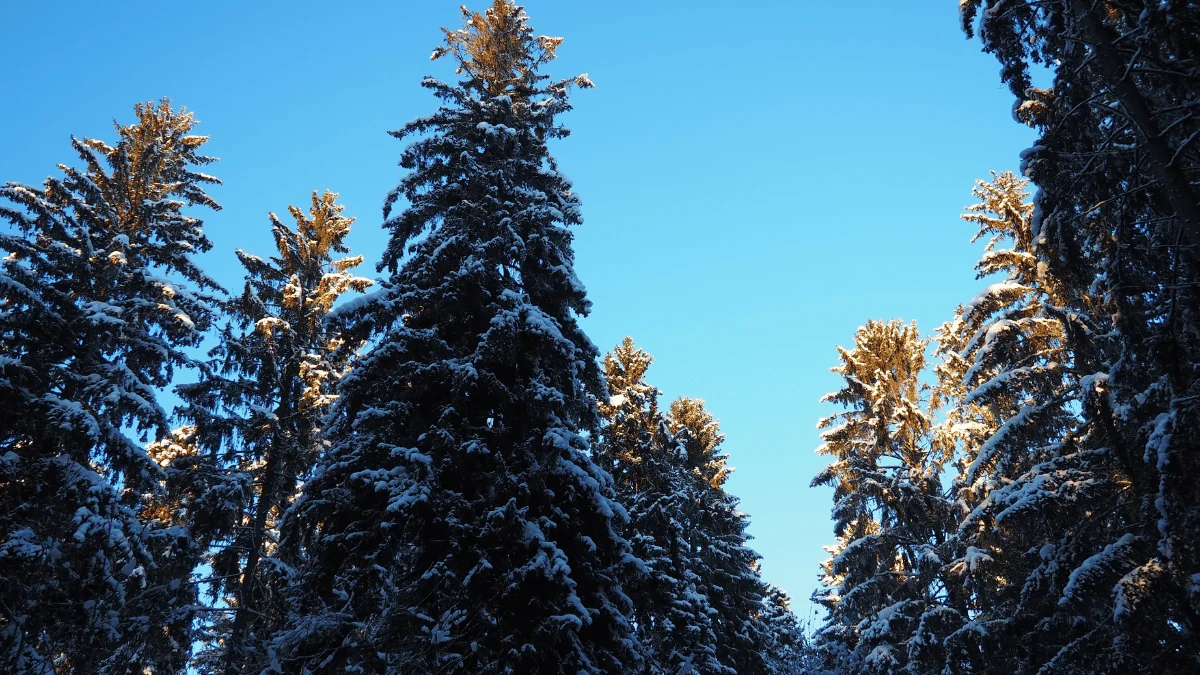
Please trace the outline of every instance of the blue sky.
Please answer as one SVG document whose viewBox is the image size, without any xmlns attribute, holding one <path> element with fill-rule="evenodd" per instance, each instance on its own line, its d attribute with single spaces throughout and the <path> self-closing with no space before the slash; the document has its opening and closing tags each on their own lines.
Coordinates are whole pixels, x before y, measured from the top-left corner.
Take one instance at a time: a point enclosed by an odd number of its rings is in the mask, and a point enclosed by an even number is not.
<svg viewBox="0 0 1200 675">
<path fill-rule="evenodd" d="M 562 2 L 528 0 L 527 8 L 537 31 L 567 38 L 547 72 L 562 78 L 587 71 L 598 88 L 575 94 L 576 109 L 563 120 L 575 133 L 552 149 L 583 200 L 585 225 L 576 231 L 577 268 L 595 306 L 584 327 L 603 351 L 628 334 L 657 358 L 650 377 L 668 396 L 704 397 L 722 423 L 737 472 L 728 487 L 742 498 L 767 578 L 803 602 L 816 585 L 821 546 L 831 541 L 829 490 L 807 487 L 824 462 L 814 454 L 817 419 L 832 412 L 817 399 L 835 386 L 835 352 L 867 318 L 914 318 L 927 333 L 979 290 L 971 268 L 979 253 L 959 215 L 974 182 L 992 170 L 1014 169 L 1033 134 L 1011 120 L 1011 96 L 999 83 L 998 64 L 962 35 L 951 0 L 828 2 Z M 369 277 L 384 242 L 380 210 L 385 193 L 398 182 L 401 144 L 385 134 L 437 104 L 418 83 L 423 75 L 453 78 L 451 64 L 427 60 L 444 26 L 457 26 L 459 1 L 318 3 L 294 2 L 82 2 L 0 4 L 0 62 L 5 63 L 6 94 L 0 107 L 0 180 L 38 182 L 71 157 L 69 134 L 112 139 L 111 120 L 129 121 L 134 102 L 166 96 L 196 111 L 224 186 L 212 191 L 226 209 L 205 219 L 216 248 L 203 259 L 208 270 L 231 290 L 241 286 L 233 249 L 270 252 L 267 212 L 305 203 L 311 190 L 333 189 L 357 221 L 349 243 L 367 258 Z"/>
</svg>

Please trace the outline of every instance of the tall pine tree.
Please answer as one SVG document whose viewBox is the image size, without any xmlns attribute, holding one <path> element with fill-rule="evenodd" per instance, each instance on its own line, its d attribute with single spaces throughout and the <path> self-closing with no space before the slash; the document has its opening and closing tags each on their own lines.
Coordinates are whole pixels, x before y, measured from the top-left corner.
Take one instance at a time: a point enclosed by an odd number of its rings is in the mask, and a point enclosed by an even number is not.
<svg viewBox="0 0 1200 675">
<path fill-rule="evenodd" d="M 949 574 L 968 621 L 948 639 L 946 659 L 956 670 L 1018 672 L 1023 632 L 1037 616 L 1055 608 L 1056 596 L 1046 597 L 1044 576 L 1058 564 L 1048 553 L 1066 531 L 1077 543 L 1083 533 L 1070 528 L 1110 483 L 1077 462 L 1079 417 L 1073 412 L 1080 399 L 1074 358 L 1066 341 L 1071 325 L 1086 328 L 1083 317 L 1061 309 L 1061 287 L 1036 257 L 1026 181 L 1006 172 L 977 183 L 974 193 L 980 199 L 963 218 L 978 228 L 973 240 L 988 239 L 984 255 L 976 266 L 979 278 L 1000 277 L 939 329 L 937 352 L 939 356 L 937 396 L 948 406 L 939 434 L 960 457 L 953 489 L 960 512 Z M 1040 644 L 1055 644 L 1042 625 Z"/>
<path fill-rule="evenodd" d="M 846 409 L 819 422 L 824 443 L 817 451 L 833 460 L 812 482 L 835 488 L 833 518 L 838 542 L 827 549 L 833 556 L 823 564 L 825 589 L 814 597 L 830 611 L 826 625 L 818 632 L 816 645 L 824 667 L 840 673 L 900 673 L 910 666 L 910 643 L 924 625 L 923 618 L 945 603 L 935 583 L 942 567 L 939 553 L 950 525 L 950 508 L 941 491 L 940 474 L 945 458 L 931 443 L 931 424 L 920 379 L 928 341 L 920 336 L 915 325 L 871 320 L 857 330 L 853 349 L 839 349 L 841 364 L 832 370 L 843 378 L 842 388 L 822 398 Z M 912 644 L 920 658 L 921 640 Z"/>
<path fill-rule="evenodd" d="M 630 603 L 618 581 L 632 562 L 629 545 L 618 533 L 626 513 L 613 499 L 612 479 L 588 457 L 600 426 L 595 400 L 604 394 L 595 349 L 577 323 L 590 307 L 573 267 L 570 226 L 580 224 L 579 202 L 548 152 L 547 142 L 568 135 L 555 119 L 570 108 L 567 97 L 571 85 L 590 86 L 585 77 L 552 82 L 538 70 L 553 59 L 561 38 L 535 37 L 521 6 L 498 0 L 484 14 L 465 12 L 466 26 L 446 32 L 446 45 L 433 53 L 455 59 L 462 78 L 456 85 L 423 81 L 445 104 L 393 134 L 412 139 L 400 162 L 410 173 L 388 199 L 385 214 L 391 235 L 380 269 L 390 274 L 378 292 L 338 313 L 373 345 L 344 381 L 329 433 L 335 441 L 289 515 L 304 524 L 305 566 L 295 585 L 294 618 L 277 639 L 276 654 L 282 669 L 442 672 L 624 673 L 636 670 L 641 655 L 632 635 Z M 390 208 L 402 195 L 410 205 L 394 217 Z"/>
<path fill-rule="evenodd" d="M 627 338 L 602 361 L 610 398 L 598 406 L 605 422 L 595 454 L 596 462 L 613 476 L 618 499 L 631 514 L 627 534 L 636 557 L 644 562 L 645 568 L 625 584 L 634 602 L 638 639 L 646 648 L 650 673 L 733 673 L 718 661 L 716 639 L 712 625 L 715 612 L 704 593 L 693 522 L 702 489 L 685 463 L 686 451 L 668 430 L 666 417 L 658 408 L 659 391 L 645 382 L 645 374 L 654 358 Z"/>
<path fill-rule="evenodd" d="M 209 560 L 214 575 L 209 590 L 233 609 L 232 618 L 208 627 L 223 645 L 201 656 L 200 665 L 209 670 L 260 673 L 267 661 L 265 643 L 283 620 L 282 592 L 296 552 L 279 549 L 278 522 L 298 492 L 297 482 L 312 468 L 322 444 L 321 419 L 334 398 L 333 387 L 346 370 L 358 343 L 348 342 L 325 321 L 334 304 L 347 292 L 365 290 L 372 282 L 351 273 L 363 257 L 334 257 L 349 252 L 344 242 L 354 220 L 343 216 L 335 194 L 327 191 L 320 195 L 313 191 L 309 210 L 288 207 L 296 226 L 290 227 L 273 214 L 269 216 L 277 252 L 268 259 L 237 250 L 247 276 L 242 296 L 228 303 L 227 312 L 234 322 L 224 328 L 200 382 L 178 388 L 186 404 L 178 414 L 189 423 L 190 441 L 226 473 L 223 480 L 213 484 L 229 512 L 213 515 L 232 526 Z"/>
<path fill-rule="evenodd" d="M 214 160 L 199 153 L 207 138 L 193 134 L 194 116 L 163 101 L 135 106 L 136 123 L 117 127 L 116 145 L 93 139 L 71 139 L 81 166 L 60 166 L 63 176 L 48 178 L 41 189 L 9 182 L 0 193 L 12 206 L 0 206 L 0 214 L 14 229 L 0 234 L 0 246 L 5 252 L 0 273 L 0 543 L 0 668 L 10 673 L 171 671 L 181 668 L 189 647 L 169 637 L 188 621 L 170 601 L 175 589 L 161 574 L 178 534 L 168 522 L 138 518 L 143 494 L 161 494 L 165 475 L 140 442 L 148 437 L 163 438 L 169 433 L 167 413 L 157 403 L 156 394 L 189 359 L 183 350 L 198 343 L 214 316 L 213 302 L 204 292 L 218 288 L 197 266 L 192 256 L 211 248 L 200 221 L 184 212 L 185 206 L 219 207 L 203 190 L 218 181 L 196 169 Z"/>
<path fill-rule="evenodd" d="M 763 598 L 767 591 L 758 567 L 759 555 L 749 547 L 748 516 L 739 509 L 739 499 L 725 490 L 725 483 L 732 471 L 721 446 L 724 440 L 718 421 L 707 411 L 704 400 L 682 397 L 670 403 L 667 426 L 680 444 L 685 469 L 691 478 L 691 496 L 684 514 L 688 527 L 688 537 L 696 558 L 694 569 L 699 578 L 699 588 L 715 611 L 712 623 L 717 642 L 717 658 L 724 668 L 740 674 L 768 673 L 765 651 L 771 642 L 768 625 L 762 620 Z"/>
<path fill-rule="evenodd" d="M 1039 131 L 1038 142 L 1024 154 L 1023 172 L 1038 186 L 1032 227 L 1038 259 L 1063 283 L 1065 309 L 1084 317 L 1090 300 L 1103 306 L 1103 323 L 1068 335 L 1083 392 L 1078 403 L 1082 421 L 1074 483 L 1102 477 L 1110 492 L 1085 510 L 1096 522 L 1081 539 L 1066 528 L 1050 553 L 1054 571 L 1042 593 L 1058 593 L 1061 607 L 1054 653 L 1030 656 L 1048 673 L 1094 668 L 1100 652 L 1108 672 L 1192 670 L 1196 668 L 1200 628 L 1200 492 L 1194 477 L 1200 468 L 1196 429 L 1200 420 L 1200 336 L 1196 246 L 1200 243 L 1200 145 L 1200 119 L 1192 113 L 1200 97 L 1194 70 L 1200 12 L 1195 3 L 1127 1 L 1009 2 L 983 9 L 980 0 L 962 2 L 964 27 L 1003 63 L 1002 77 L 1017 98 L 1016 117 Z M 1042 63 L 1053 68 L 1050 88 L 1034 87 L 1031 73 Z"/>
</svg>

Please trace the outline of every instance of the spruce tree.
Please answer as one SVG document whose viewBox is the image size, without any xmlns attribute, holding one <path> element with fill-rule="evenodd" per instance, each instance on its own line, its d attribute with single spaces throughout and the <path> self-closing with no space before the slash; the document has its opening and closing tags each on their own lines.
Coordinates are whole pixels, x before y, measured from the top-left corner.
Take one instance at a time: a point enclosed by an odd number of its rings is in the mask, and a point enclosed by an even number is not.
<svg viewBox="0 0 1200 675">
<path fill-rule="evenodd" d="M 215 306 L 206 292 L 217 288 L 191 257 L 211 247 L 199 220 L 183 212 L 186 205 L 219 208 L 203 189 L 219 181 L 196 170 L 214 160 L 199 153 L 207 137 L 193 135 L 194 117 L 164 101 L 135 106 L 136 123 L 117 127 L 116 145 L 93 139 L 71 139 L 81 166 L 59 165 L 63 176 L 47 178 L 41 189 L 11 182 L 0 188 L 0 214 L 13 228 L 0 234 L 4 255 L 0 276 L 0 552 L 0 669 L 11 673 L 172 671 L 182 667 L 190 646 L 179 630 L 188 623 L 187 609 L 172 604 L 176 587 L 163 575 L 179 532 L 161 520 L 140 520 L 143 495 L 160 495 L 165 475 L 141 441 L 167 436 L 168 418 L 155 396 L 189 360 L 183 349 L 197 344 L 213 318 Z"/>
<path fill-rule="evenodd" d="M 1080 400 L 1073 356 L 1068 345 L 1069 321 L 1084 327 L 1084 317 L 1067 313 L 1060 307 L 1061 287 L 1036 257 L 1032 226 L 1033 206 L 1028 200 L 1028 182 L 1006 172 L 977 183 L 973 193 L 980 199 L 963 218 L 978 228 L 972 240 L 988 239 L 984 255 L 976 266 L 979 278 L 1000 278 L 963 307 L 938 331 L 937 397 L 946 404 L 946 418 L 937 433 L 959 456 L 953 489 L 960 514 L 949 573 L 963 618 L 971 618 L 948 639 L 946 657 L 953 668 L 1016 673 L 1022 660 L 1012 656 L 1022 641 L 1020 635 L 1039 613 L 1046 613 L 1044 577 L 1057 563 L 1047 552 L 1067 533 L 1077 542 L 1082 534 L 1070 527 L 1080 508 L 1102 493 L 1106 483 L 1075 462 L 1079 419 L 1071 410 Z M 1042 625 L 1041 644 L 1054 644 Z"/>
<path fill-rule="evenodd" d="M 189 669 L 203 664 L 204 646 L 227 636 L 227 631 L 218 637 L 211 635 L 212 617 L 225 615 L 227 608 L 204 606 L 202 591 L 205 586 L 211 589 L 214 582 L 213 574 L 201 575 L 214 547 L 223 543 L 240 524 L 232 507 L 250 490 L 249 477 L 243 472 L 225 465 L 216 454 L 198 445 L 195 425 L 183 425 L 166 437 L 147 445 L 147 451 L 163 471 L 156 491 L 143 495 L 138 515 L 143 524 L 167 535 L 156 539 L 152 552 L 156 565 L 146 573 L 148 582 L 156 591 L 139 596 L 140 604 L 147 608 L 169 608 L 163 630 L 147 633 L 153 649 L 169 649 L 181 658 L 190 655 Z M 201 650 L 199 661 L 193 652 L 198 646 Z"/>
<path fill-rule="evenodd" d="M 521 6 L 498 0 L 484 14 L 465 12 L 466 26 L 446 32 L 446 45 L 433 53 L 455 59 L 462 80 L 453 86 L 428 77 L 424 82 L 445 104 L 392 135 L 412 139 L 400 162 L 410 173 L 387 199 L 385 227 L 392 233 L 379 268 L 389 274 L 378 292 L 336 313 L 372 346 L 343 382 L 329 431 L 334 444 L 322 457 L 298 504 L 284 516 L 297 521 L 305 563 L 294 585 L 293 617 L 274 645 L 280 670 L 455 672 L 620 673 L 636 671 L 641 657 L 632 633 L 630 602 L 618 582 L 632 561 L 629 544 L 617 533 L 627 516 L 613 498 L 612 479 L 588 457 L 600 427 L 595 401 L 604 394 L 595 350 L 577 323 L 590 307 L 573 267 L 570 227 L 581 223 L 579 201 L 548 152 L 547 142 L 568 135 L 556 118 L 568 110 L 570 86 L 590 86 L 585 77 L 553 82 L 538 71 L 554 58 L 560 38 L 535 37 Z M 409 206 L 393 217 L 392 206 L 402 196 Z"/>
<path fill-rule="evenodd" d="M 288 208 L 296 226 L 290 228 L 273 213 L 269 217 L 277 253 L 267 259 L 238 250 L 237 255 L 247 274 L 242 296 L 227 303 L 226 313 L 233 321 L 225 326 L 199 383 L 178 387 L 186 405 L 178 414 L 188 422 L 190 442 L 225 474 L 213 487 L 221 492 L 198 499 L 221 497 L 228 511 L 217 519 L 232 525 L 209 559 L 214 577 L 208 589 L 233 610 L 229 621 L 219 620 L 207 630 L 221 642 L 200 656 L 199 665 L 206 670 L 259 673 L 266 665 L 266 642 L 283 620 L 282 592 L 296 552 L 280 549 L 279 520 L 298 492 L 298 481 L 307 475 L 322 448 L 321 419 L 334 398 L 333 387 L 345 371 L 358 343 L 349 343 L 324 320 L 337 300 L 348 292 L 365 290 L 372 282 L 350 273 L 362 260 L 361 256 L 334 257 L 349 252 L 344 242 L 354 219 L 344 217 L 333 192 L 312 192 L 310 209 Z"/>
<path fill-rule="evenodd" d="M 853 349 L 839 349 L 841 364 L 832 370 L 843 378 L 843 387 L 821 399 L 841 405 L 845 410 L 820 421 L 824 443 L 817 451 L 832 458 L 832 462 L 812 483 L 835 488 L 833 515 L 837 544 L 827 548 L 833 556 L 822 564 L 825 588 L 813 597 L 830 611 L 828 619 L 816 636 L 823 667 L 841 673 L 899 673 L 910 667 L 909 645 L 924 625 L 923 618 L 944 604 L 936 582 L 942 566 L 939 555 L 950 521 L 949 505 L 941 493 L 940 474 L 945 458 L 931 445 L 931 420 L 924 401 L 925 387 L 920 381 L 928 341 L 920 336 L 915 325 L 871 320 L 857 330 Z"/>
<path fill-rule="evenodd" d="M 697 571 L 699 561 L 693 535 L 693 505 L 701 499 L 700 487 L 684 461 L 686 451 L 668 431 L 666 417 L 658 408 L 659 391 L 645 382 L 645 375 L 654 358 L 627 338 L 604 357 L 603 366 L 610 398 L 598 406 L 605 423 L 595 453 L 596 462 L 614 478 L 618 500 L 628 509 L 631 518 L 626 532 L 635 556 L 644 563 L 644 570 L 624 584 L 634 603 L 638 640 L 644 645 L 651 673 L 733 673 L 719 662 L 711 615 L 715 613 L 702 589 L 704 583 Z"/>
<path fill-rule="evenodd" d="M 1200 380 L 1193 365 L 1200 361 L 1196 243 L 1200 243 L 1200 155 L 1195 143 L 1200 121 L 1191 111 L 1200 98 L 1193 67 L 1200 11 L 1193 2 L 1012 2 L 980 12 L 979 0 L 962 3 L 964 27 L 1003 63 L 1002 76 L 1017 98 L 1016 116 L 1039 131 L 1038 142 L 1024 154 L 1023 171 L 1038 188 L 1031 227 L 1037 258 L 1063 284 L 1063 307 L 1072 315 L 1097 317 L 1093 324 L 1067 333 L 1080 384 L 1080 433 L 1072 471 L 1081 471 L 1060 490 L 1085 485 L 1096 497 L 1083 511 L 1094 522 L 1082 539 L 1064 527 L 1050 557 L 1054 570 L 1042 593 L 1059 593 L 1053 653 L 1030 655 L 1046 673 L 1095 668 L 1097 653 L 1108 672 L 1192 670 L 1200 649 L 1200 489 L 1193 478 L 1200 469 L 1195 430 L 1200 419 Z M 1030 72 L 1041 63 L 1053 67 L 1052 87 L 1034 88 Z"/>
<path fill-rule="evenodd" d="M 725 490 L 724 485 L 732 471 L 721 445 L 725 441 L 718 422 L 707 410 L 703 400 L 681 397 L 670 404 L 667 427 L 680 443 L 685 468 L 691 477 L 694 496 L 687 499 L 688 507 L 684 514 L 689 528 L 688 536 L 696 559 L 693 568 L 699 578 L 698 588 L 707 598 L 713 610 L 712 624 L 717 644 L 717 659 L 725 669 L 741 674 L 769 673 L 764 651 L 771 642 L 768 626 L 762 620 L 763 598 L 767 591 L 758 567 L 759 555 L 749 547 L 748 516 L 738 508 L 739 499 Z"/>
<path fill-rule="evenodd" d="M 762 621 L 766 626 L 769 639 L 764 650 L 764 656 L 767 663 L 767 671 L 773 675 L 806 675 L 813 664 L 809 663 L 807 639 L 803 632 L 791 607 L 791 599 L 785 591 L 769 584 L 763 598 Z"/>
</svg>

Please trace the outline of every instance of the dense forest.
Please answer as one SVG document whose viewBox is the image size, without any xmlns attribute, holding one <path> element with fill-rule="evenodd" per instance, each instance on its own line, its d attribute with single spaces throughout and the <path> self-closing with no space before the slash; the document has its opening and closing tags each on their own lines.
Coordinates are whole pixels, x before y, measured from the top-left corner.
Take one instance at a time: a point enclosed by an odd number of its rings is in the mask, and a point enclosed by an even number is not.
<svg viewBox="0 0 1200 675">
<path fill-rule="evenodd" d="M 839 388 L 824 398 L 834 412 L 818 422 L 828 466 L 811 484 L 833 488 L 833 538 L 812 599 L 826 610 L 816 623 L 798 621 L 787 593 L 764 581 L 738 498 L 726 489 L 731 469 L 719 421 L 701 398 L 664 399 L 649 377 L 653 357 L 628 337 L 602 356 L 579 325 L 592 306 L 574 269 L 573 228 L 583 223 L 580 201 L 549 150 L 570 134 L 560 120 L 588 76 L 554 79 L 544 72 L 564 40 L 536 34 L 522 6 L 497 0 L 482 13 L 467 10 L 431 57 L 451 61 L 458 80 L 420 82 L 441 104 L 395 131 L 404 178 L 385 198 L 379 279 L 365 278 L 346 242 L 354 221 L 328 190 L 267 219 L 275 251 L 237 251 L 245 286 L 225 290 L 203 268 L 211 244 L 200 217 L 221 207 L 206 191 L 218 183 L 192 113 L 167 99 L 137 104 L 111 140 L 70 138 L 74 159 L 39 186 L 8 182 L 0 190 L 0 672 L 27 675 L 111 673 L 622 673 L 724 675 L 1198 673 L 1200 662 L 1200 259 L 1200 6 L 1184 0 L 959 0 L 963 31 L 999 60 L 1016 119 L 1039 134 L 1016 171 L 979 179 L 962 219 L 982 251 L 975 269 L 981 288 L 929 335 L 900 319 L 869 319 L 835 355 Z"/>
</svg>

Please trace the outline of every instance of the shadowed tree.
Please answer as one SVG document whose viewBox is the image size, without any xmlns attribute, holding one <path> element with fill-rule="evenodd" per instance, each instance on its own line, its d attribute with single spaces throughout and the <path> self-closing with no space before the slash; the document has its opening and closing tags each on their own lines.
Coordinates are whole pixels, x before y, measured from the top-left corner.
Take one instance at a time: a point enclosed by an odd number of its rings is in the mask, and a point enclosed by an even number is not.
<svg viewBox="0 0 1200 675">
<path fill-rule="evenodd" d="M 141 442 L 169 434 L 167 415 L 156 401 L 157 391 L 169 384 L 177 368 L 191 365 L 184 349 L 198 344 L 214 315 L 214 301 L 204 293 L 217 288 L 191 257 L 211 248 L 198 220 L 184 213 L 186 205 L 219 208 L 203 189 L 218 180 L 195 169 L 215 160 L 198 153 L 207 138 L 192 134 L 193 116 L 164 102 L 135 105 L 136 123 L 116 127 L 118 143 L 71 139 L 82 166 L 59 165 L 63 176 L 48 178 L 41 189 L 9 182 L 0 189 L 0 214 L 13 228 L 0 236 L 0 395 L 0 661 L 11 673 L 171 671 L 182 667 L 189 651 L 187 635 L 191 606 L 168 573 L 171 552 L 178 549 L 175 529 L 157 520 L 138 520 L 143 495 L 162 495 L 165 475 Z"/>
<path fill-rule="evenodd" d="M 1200 362 L 1200 285 L 1196 282 L 1200 237 L 1200 118 L 1193 113 L 1200 99 L 1195 70 L 1200 30 L 1200 8 L 1193 2 L 1148 2 L 1141 0 L 1069 0 L 1051 3 L 1022 0 L 984 7 L 981 0 L 960 3 L 965 28 L 1002 62 L 1002 78 L 1016 96 L 1015 117 L 1039 131 L 1037 143 L 1023 154 L 1022 172 L 1038 187 L 1031 226 L 1033 248 L 1040 264 L 1060 283 L 1067 338 L 1081 390 L 1078 406 L 1081 423 L 1070 466 L 1055 469 L 1080 473 L 1055 488 L 1064 494 L 1079 487 L 1095 496 L 1074 501 L 1096 524 L 1086 530 L 1064 526 L 1041 579 L 1040 596 L 1058 595 L 1052 631 L 1039 621 L 1023 631 L 1037 636 L 1043 648 L 1029 653 L 1030 666 L 1047 672 L 1125 672 L 1145 668 L 1165 673 L 1195 670 L 1200 647 L 1200 484 L 1193 478 L 1200 470 L 1200 379 L 1195 364 Z M 1052 70 L 1049 88 L 1034 87 L 1032 73 L 1043 64 Z M 1108 484 L 1107 497 L 1096 493 Z"/>
<path fill-rule="evenodd" d="M 738 508 L 740 500 L 723 488 L 732 470 L 721 447 L 724 440 L 718 421 L 708 412 L 702 399 L 682 397 L 670 403 L 667 426 L 680 445 L 685 471 L 691 478 L 691 496 L 683 516 L 688 524 L 687 536 L 695 559 L 691 566 L 698 578 L 698 590 L 704 594 L 713 610 L 712 622 L 717 644 L 717 658 L 724 668 L 740 674 L 769 673 L 764 652 L 771 641 L 768 627 L 762 620 L 763 598 L 767 591 L 758 567 L 759 555 L 749 547 L 748 516 Z"/>
<path fill-rule="evenodd" d="M 298 481 L 309 472 L 321 448 L 321 419 L 334 398 L 334 384 L 344 374 L 359 343 L 349 342 L 325 320 L 334 305 L 346 292 L 363 292 L 372 282 L 350 273 L 362 260 L 361 256 L 335 257 L 349 252 L 344 242 L 354 219 L 344 217 L 335 193 L 312 194 L 309 210 L 289 206 L 294 228 L 269 215 L 277 253 L 267 258 L 236 251 L 247 275 L 243 293 L 225 308 L 233 322 L 224 328 L 199 383 L 178 387 L 185 404 L 178 415 L 189 422 L 191 441 L 228 475 L 217 486 L 227 511 L 218 517 L 235 525 L 211 555 L 213 597 L 222 597 L 233 610 L 231 621 L 219 619 L 205 631 L 224 644 L 200 656 L 200 666 L 226 672 L 260 672 L 266 665 L 265 643 L 283 620 L 282 592 L 296 552 L 279 549 L 278 521 L 298 493 Z"/>
<path fill-rule="evenodd" d="M 571 226 L 580 224 L 579 202 L 549 154 L 546 141 L 568 135 L 555 118 L 569 109 L 568 90 L 587 78 L 551 82 L 539 69 L 552 59 L 561 39 L 534 36 L 522 7 L 498 0 L 484 14 L 465 12 L 466 26 L 446 33 L 446 45 L 433 55 L 454 57 L 463 80 L 453 86 L 428 78 L 424 82 L 444 103 L 435 113 L 412 122 L 393 135 L 412 140 L 400 162 L 410 172 L 387 200 L 385 226 L 391 234 L 380 268 L 388 274 L 379 291 L 334 313 L 372 346 L 344 381 L 330 420 L 332 443 L 287 519 L 294 518 L 306 561 L 293 587 L 293 618 L 274 646 L 280 669 L 495 673 L 627 673 L 640 667 L 629 602 L 618 581 L 634 559 L 619 532 L 627 516 L 613 498 L 612 480 L 589 459 L 600 426 L 595 401 L 604 394 L 595 349 L 577 323 L 590 307 L 573 267 Z M 391 208 L 401 196 L 409 203 L 398 215 Z"/>
<path fill-rule="evenodd" d="M 658 408 L 659 391 L 645 382 L 645 375 L 654 358 L 627 338 L 604 357 L 603 368 L 610 396 L 598 406 L 605 423 L 593 458 L 613 476 L 618 499 L 628 510 L 631 518 L 625 532 L 644 568 L 625 582 L 626 591 L 633 599 L 638 638 L 647 651 L 648 670 L 653 673 L 728 673 L 733 672 L 718 661 L 716 637 L 711 624 L 715 613 L 702 589 L 703 581 L 697 570 L 701 563 L 694 546 L 693 525 L 695 506 L 707 485 L 697 481 L 684 461 L 686 451 L 668 430 L 666 416 Z"/>
<path fill-rule="evenodd" d="M 769 639 L 764 651 L 769 672 L 773 675 L 807 675 L 810 671 L 810 651 L 807 638 L 791 608 L 791 599 L 784 590 L 769 584 L 763 599 L 762 621 L 767 626 Z"/>
</svg>

